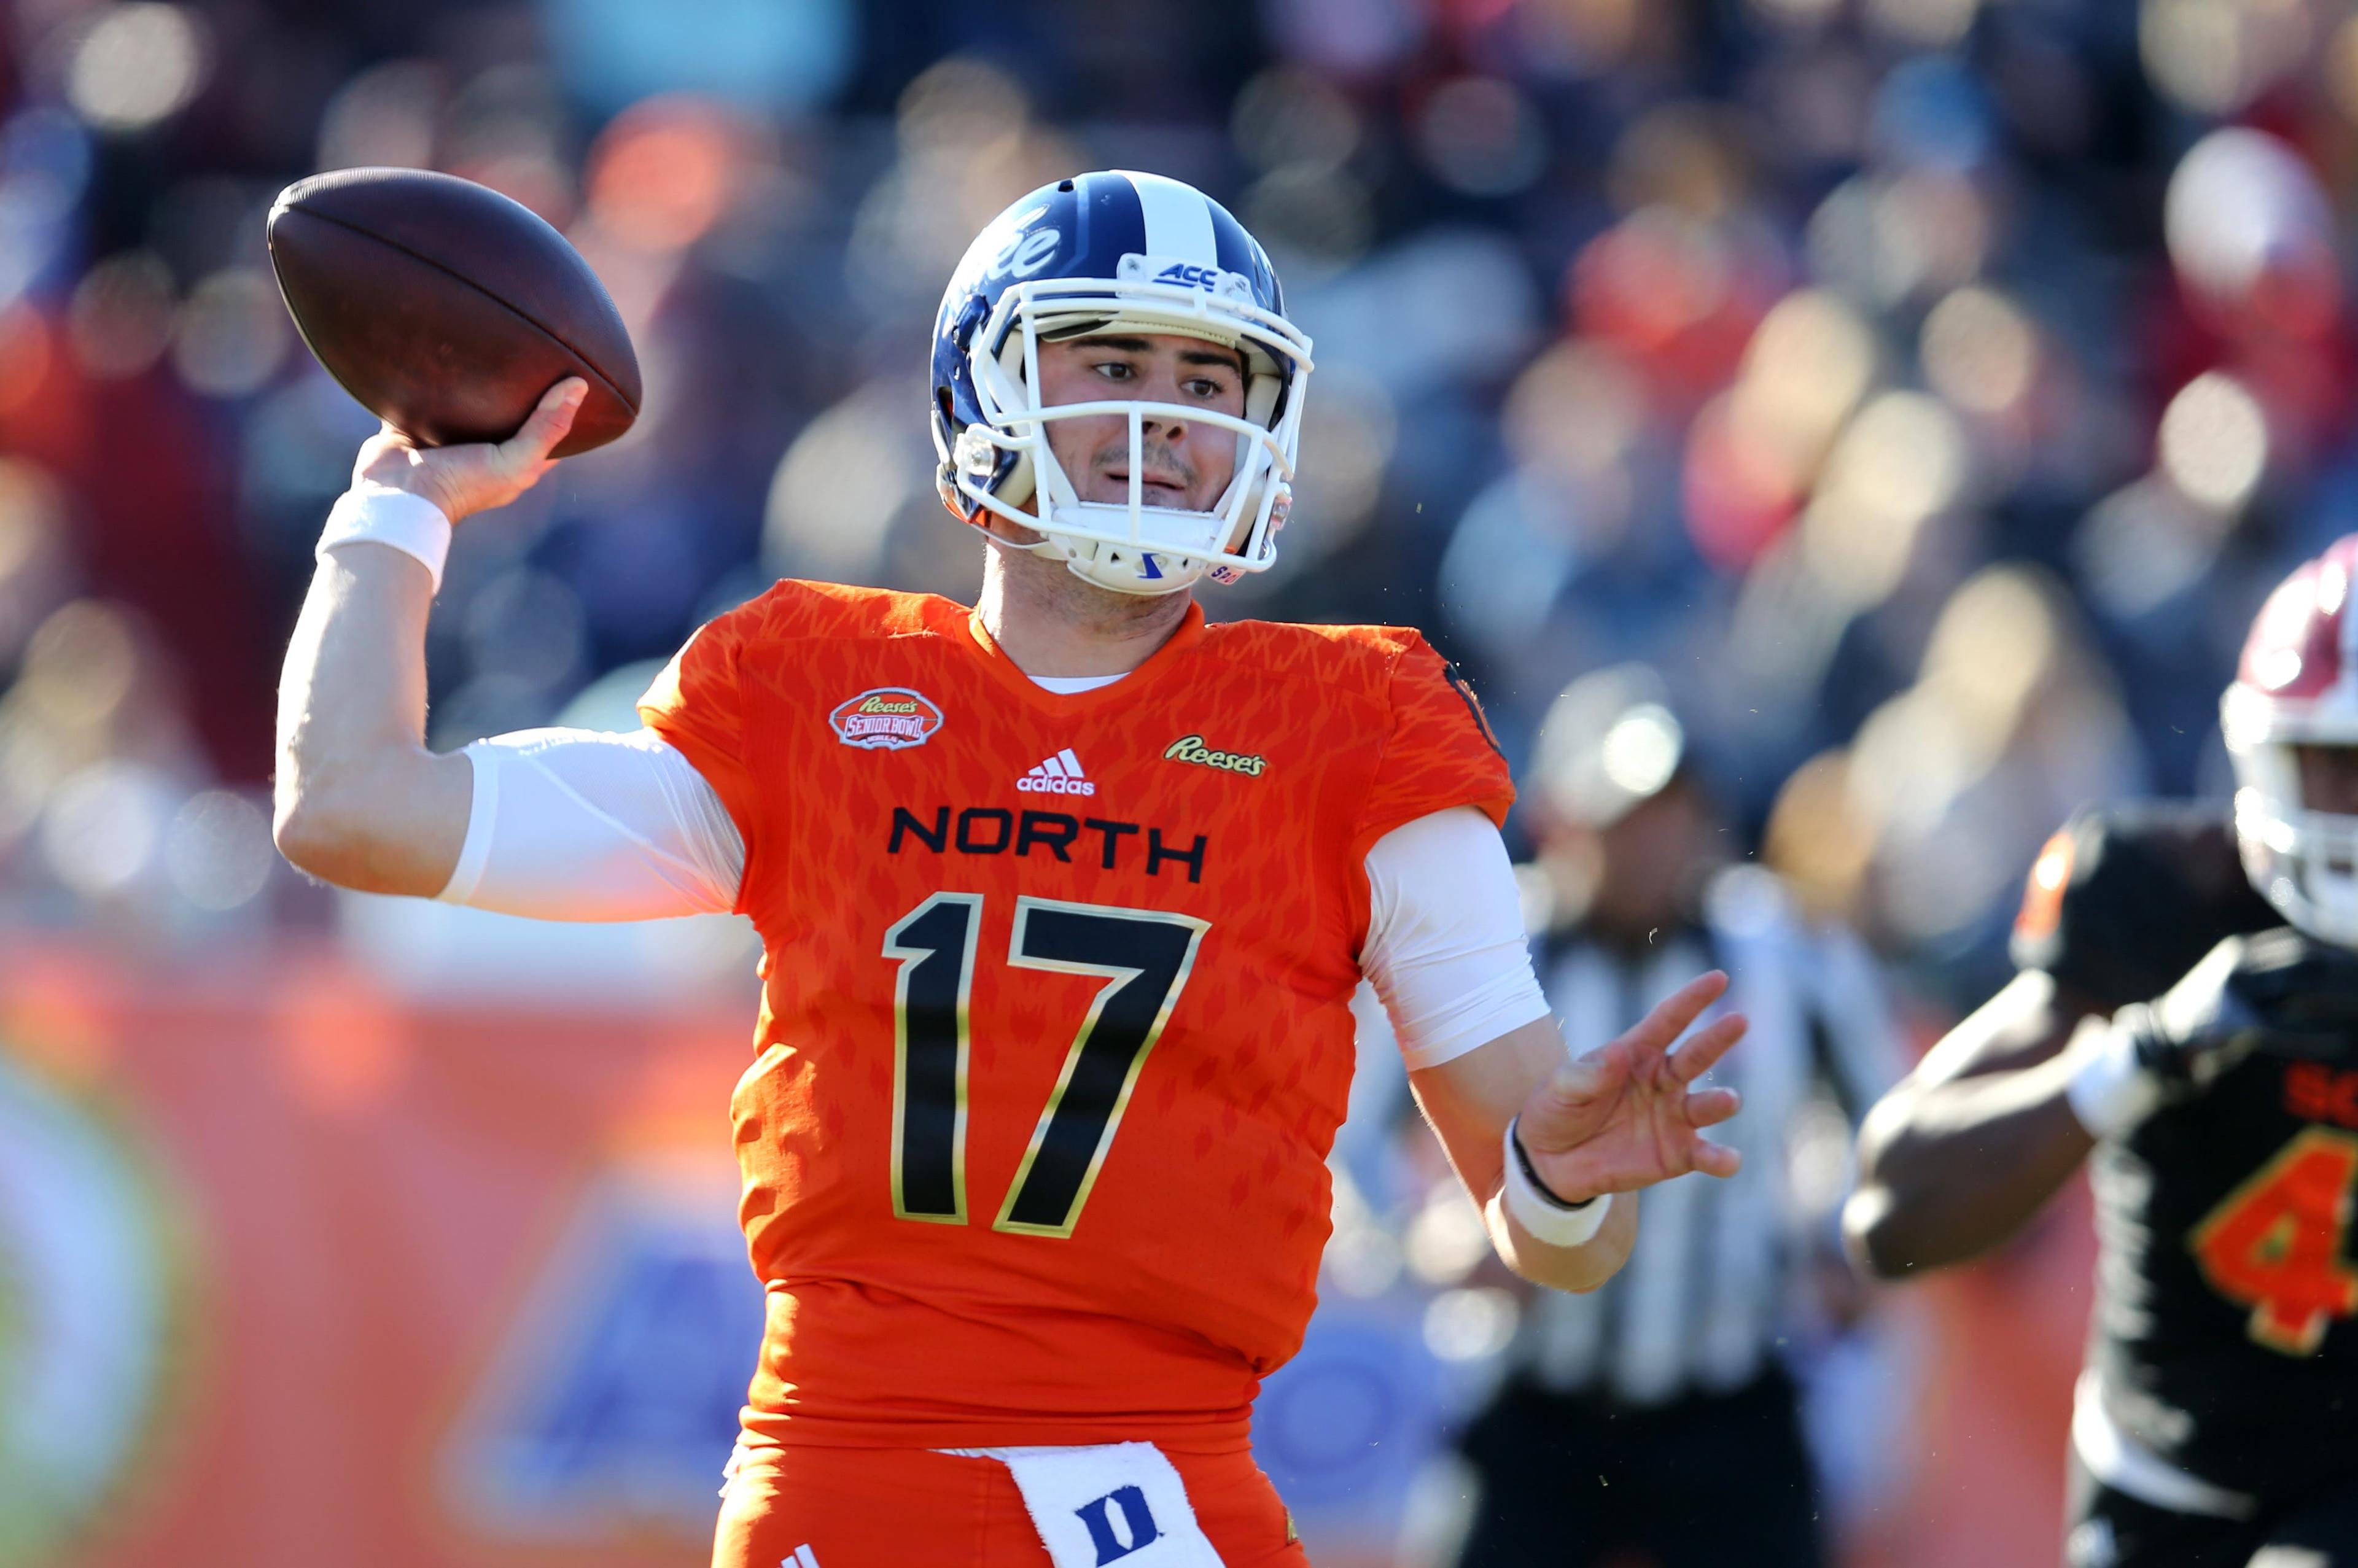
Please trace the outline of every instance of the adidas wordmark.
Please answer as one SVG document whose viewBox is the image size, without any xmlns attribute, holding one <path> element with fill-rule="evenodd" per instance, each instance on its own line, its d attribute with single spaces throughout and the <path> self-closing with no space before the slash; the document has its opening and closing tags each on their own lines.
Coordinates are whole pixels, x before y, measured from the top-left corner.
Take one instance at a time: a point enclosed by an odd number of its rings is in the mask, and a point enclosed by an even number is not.
<svg viewBox="0 0 2358 1568">
<path fill-rule="evenodd" d="M 1096 784 L 1086 777 L 1080 762 L 1069 747 L 1033 767 L 1017 782 L 1018 791 L 1088 796 L 1097 794 Z"/>
</svg>

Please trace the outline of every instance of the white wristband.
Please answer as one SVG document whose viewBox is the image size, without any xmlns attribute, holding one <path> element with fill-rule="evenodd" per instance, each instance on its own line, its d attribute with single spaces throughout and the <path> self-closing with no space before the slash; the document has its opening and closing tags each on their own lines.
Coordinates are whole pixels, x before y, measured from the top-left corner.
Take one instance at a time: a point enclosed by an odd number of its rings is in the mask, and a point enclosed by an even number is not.
<svg viewBox="0 0 2358 1568">
<path fill-rule="evenodd" d="M 2092 1136 L 2102 1139 L 2118 1135 L 2144 1119 L 2160 1103 L 2160 1087 L 2139 1062 L 2130 1032 L 2114 1023 L 2092 1020 L 2076 1034 L 2068 1048 L 2077 1060 L 2066 1088 L 2066 1098 L 2074 1116 Z"/>
<path fill-rule="evenodd" d="M 1501 1194 L 1505 1211 L 1534 1238 L 1549 1246 L 1568 1248 L 1585 1245 L 1599 1232 L 1611 1206 L 1611 1194 L 1598 1195 L 1574 1207 L 1567 1207 L 1540 1190 L 1528 1173 L 1517 1146 L 1516 1122 L 1510 1122 L 1503 1141 L 1505 1177 Z"/>
<path fill-rule="evenodd" d="M 336 500 L 314 554 L 319 558 L 343 546 L 363 542 L 381 543 L 416 559 L 427 568 L 438 593 L 454 525 L 438 507 L 421 496 L 372 481 L 362 481 Z"/>
</svg>

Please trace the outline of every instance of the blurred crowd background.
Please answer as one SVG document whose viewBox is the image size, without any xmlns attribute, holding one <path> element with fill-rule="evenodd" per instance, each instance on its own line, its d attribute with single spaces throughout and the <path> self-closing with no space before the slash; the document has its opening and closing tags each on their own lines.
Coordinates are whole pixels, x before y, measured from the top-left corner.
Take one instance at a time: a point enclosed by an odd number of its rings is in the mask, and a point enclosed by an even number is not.
<svg viewBox="0 0 2358 1568">
<path fill-rule="evenodd" d="M 2337 0 L 10 0 L 0 59 L 0 920 L 145 963 L 208 965 L 336 935 L 395 966 L 474 943 L 308 885 L 271 851 L 265 804 L 275 675 L 324 515 L 372 422 L 303 351 L 271 281 L 263 223 L 276 192 L 309 171 L 372 163 L 441 168 L 503 189 L 567 232 L 606 279 L 639 345 L 648 393 L 638 430 L 461 533 L 431 633 L 434 745 L 554 720 L 628 723 L 629 698 L 698 622 L 786 574 L 965 594 L 980 561 L 934 496 L 923 377 L 932 310 L 968 239 L 1014 195 L 1086 167 L 1152 168 L 1225 201 L 1268 245 L 1316 351 L 1298 503 L 1278 569 L 1208 597 L 1212 614 L 1414 622 L 1465 663 L 1517 762 L 1567 680 L 1631 660 L 1659 671 L 1740 857 L 1772 864 L 1818 918 L 1849 923 L 1880 953 L 1921 1036 L 1992 989 L 2024 869 L 2072 806 L 2108 795 L 2223 791 L 2214 702 L 2265 589 L 2358 519 L 2344 246 L 2358 161 L 2358 24 Z M 1475 1360 L 1494 1336 L 1479 1319 L 1425 1324 L 1436 1356 Z M 718 986 L 745 994 L 742 949 L 727 946 Z"/>
<path fill-rule="evenodd" d="M 569 233 L 607 278 L 639 342 L 650 390 L 640 430 L 465 536 L 435 626 L 435 742 L 548 720 L 600 676 L 669 653 L 698 621 L 782 574 L 962 591 L 979 569 L 927 483 L 923 345 L 943 277 L 972 233 L 1011 197 L 1074 168 L 1140 165 L 1192 180 L 1228 203 L 1271 248 L 1318 353 L 1300 509 L 1280 569 L 1214 599 L 1216 613 L 1419 622 L 1464 659 L 1519 754 L 1550 697 L 1583 670 L 1639 658 L 1668 678 L 1717 789 L 1776 865 L 1952 1001 L 1985 987 L 2021 867 L 2073 802 L 2125 790 L 2220 787 L 2212 704 L 2261 589 L 2356 516 L 2338 197 L 2358 147 L 2358 29 L 2326 0 L 1282 0 L 1201 5 L 703 0 L 173 5 L 16 0 L 0 70 L 0 657 L 15 673 L 0 723 L 0 827 L 7 896 L 32 916 L 184 927 L 318 914 L 263 850 L 253 793 L 266 776 L 272 675 L 322 515 L 369 424 L 301 350 L 268 276 L 263 218 L 289 178 L 348 164 L 431 165 L 507 190 Z"/>
</svg>

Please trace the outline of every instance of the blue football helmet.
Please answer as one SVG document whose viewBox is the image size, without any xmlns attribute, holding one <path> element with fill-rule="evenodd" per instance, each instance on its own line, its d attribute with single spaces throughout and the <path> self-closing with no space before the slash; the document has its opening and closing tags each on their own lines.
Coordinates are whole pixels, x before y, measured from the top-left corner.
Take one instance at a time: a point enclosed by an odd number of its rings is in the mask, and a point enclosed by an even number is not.
<svg viewBox="0 0 2358 1568">
<path fill-rule="evenodd" d="M 933 422 L 941 495 L 952 512 L 972 524 L 992 514 L 1045 536 L 1033 549 L 1061 557 L 1082 579 L 1114 591 L 1152 595 L 1179 590 L 1207 574 L 1223 582 L 1274 564 L 1276 538 L 1289 510 L 1312 344 L 1284 316 L 1282 289 L 1262 246 L 1223 208 L 1186 184 L 1153 174 L 1110 171 L 1086 174 L 1038 189 L 1011 206 L 977 238 L 955 271 L 937 315 L 933 360 Z M 1105 333 L 1186 335 L 1240 351 L 1247 363 L 1244 417 L 1183 408 L 1185 420 L 1234 430 L 1238 449 L 1231 483 L 1209 512 L 1144 504 L 1141 423 L 1172 406 L 1118 398 L 1043 407 L 1037 395 L 1038 343 Z M 1085 503 L 1050 449 L 1046 427 L 1059 418 L 1126 416 L 1132 454 L 1128 503 Z"/>
</svg>

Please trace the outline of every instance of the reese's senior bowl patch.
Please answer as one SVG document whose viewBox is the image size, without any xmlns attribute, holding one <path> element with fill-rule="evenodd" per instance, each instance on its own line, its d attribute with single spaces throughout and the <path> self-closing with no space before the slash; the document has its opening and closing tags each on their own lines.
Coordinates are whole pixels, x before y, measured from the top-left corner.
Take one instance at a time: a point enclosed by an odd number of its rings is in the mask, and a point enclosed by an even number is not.
<svg viewBox="0 0 2358 1568">
<path fill-rule="evenodd" d="M 921 693 L 906 688 L 874 688 L 847 699 L 832 711 L 827 721 L 843 744 L 862 749 L 902 749 L 924 744 L 946 720 L 939 707 Z"/>
</svg>

